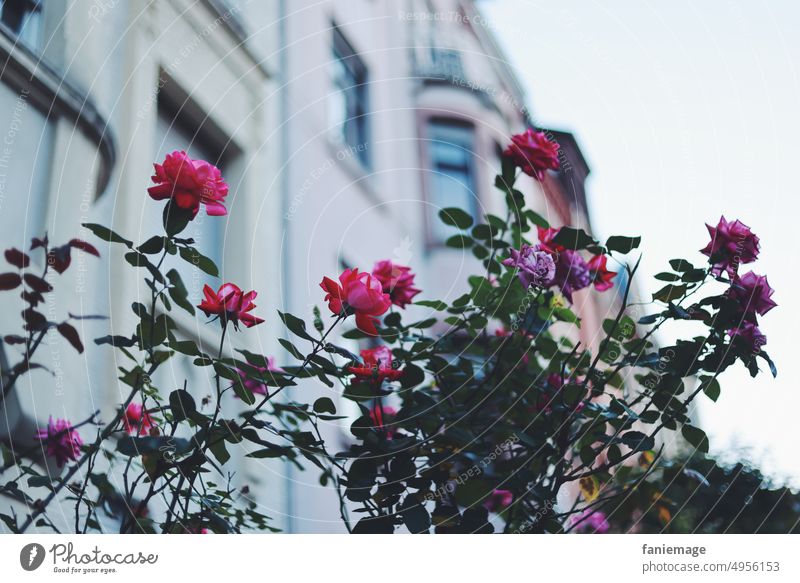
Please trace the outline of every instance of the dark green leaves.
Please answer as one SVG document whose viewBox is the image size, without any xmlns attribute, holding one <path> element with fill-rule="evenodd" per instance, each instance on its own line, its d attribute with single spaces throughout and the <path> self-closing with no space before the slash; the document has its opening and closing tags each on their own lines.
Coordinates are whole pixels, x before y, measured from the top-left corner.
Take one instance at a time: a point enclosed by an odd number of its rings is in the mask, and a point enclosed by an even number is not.
<svg viewBox="0 0 800 583">
<path fill-rule="evenodd" d="M 182 421 L 190 417 L 194 413 L 196 412 L 196 404 L 193 398 L 186 390 L 179 389 L 172 392 L 169 397 L 169 402 L 174 421 Z"/>
<path fill-rule="evenodd" d="M 83 223 L 83 226 L 91 231 L 97 237 L 105 241 L 115 243 L 121 243 L 129 247 L 132 247 L 132 242 L 122 237 L 110 229 L 99 224 L 87 223 Z"/>
<path fill-rule="evenodd" d="M 177 305 L 191 314 L 194 315 L 195 311 L 194 307 L 188 299 L 188 293 L 182 280 L 182 279 L 176 269 L 170 269 L 167 273 L 167 278 L 172 286 L 168 290 L 168 292 L 170 297 L 175 303 Z"/>
<path fill-rule="evenodd" d="M 191 247 L 179 247 L 179 255 L 187 262 L 209 275 L 213 277 L 219 277 L 218 269 L 212 260 L 205 256 L 195 249 Z"/>
<path fill-rule="evenodd" d="M 315 340 L 306 332 L 305 322 L 299 318 L 289 313 L 279 312 L 279 316 L 286 326 L 292 333 L 301 338 L 312 341 Z"/>
<path fill-rule="evenodd" d="M 583 230 L 565 226 L 560 229 L 553 239 L 553 243 L 560 245 L 569 249 L 576 250 L 584 249 L 597 243 L 594 239 Z"/>
<path fill-rule="evenodd" d="M 681 430 L 682 436 L 693 446 L 702 453 L 707 453 L 709 450 L 709 444 L 708 439 L 704 431 L 696 427 L 689 425 L 684 425 Z"/>
<path fill-rule="evenodd" d="M 441 219 L 445 224 L 453 226 L 463 230 L 468 229 L 473 223 L 473 219 L 470 215 L 460 208 L 451 207 L 443 209 L 438 213 Z"/>
<path fill-rule="evenodd" d="M 314 402 L 313 408 L 316 413 L 328 413 L 332 415 L 336 413 L 336 409 L 334 403 L 330 398 L 326 397 L 321 397 Z"/>
<path fill-rule="evenodd" d="M 687 286 L 683 284 L 677 285 L 669 284 L 653 294 L 653 300 L 660 301 L 667 303 L 680 298 L 687 292 Z"/>
<path fill-rule="evenodd" d="M 610 236 L 606 242 L 606 248 L 610 251 L 614 251 L 623 254 L 627 254 L 632 250 L 639 247 L 641 241 L 641 237 Z"/>
</svg>

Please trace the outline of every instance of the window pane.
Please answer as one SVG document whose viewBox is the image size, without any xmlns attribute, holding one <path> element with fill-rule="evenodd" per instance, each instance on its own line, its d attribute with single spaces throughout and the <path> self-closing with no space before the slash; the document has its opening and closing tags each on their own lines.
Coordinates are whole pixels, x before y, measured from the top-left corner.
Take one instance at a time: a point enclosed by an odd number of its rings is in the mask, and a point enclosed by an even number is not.
<svg viewBox="0 0 800 583">
<path fill-rule="evenodd" d="M 463 209 L 472 216 L 476 217 L 477 202 L 474 186 L 473 153 L 472 149 L 473 137 L 473 127 L 453 122 L 435 121 L 430 123 L 429 132 L 430 140 L 428 148 L 430 157 L 429 163 L 431 174 L 429 200 L 429 215 L 432 237 L 435 242 L 442 242 L 457 232 L 455 228 L 442 223 L 438 215 L 442 208 L 455 207 Z"/>
<path fill-rule="evenodd" d="M 332 88 L 328 101 L 330 124 L 335 137 L 344 144 L 353 148 L 358 158 L 364 166 L 369 166 L 368 149 L 364 147 L 368 140 L 368 132 L 367 73 L 365 65 L 339 31 L 335 29 L 334 34 L 332 62 L 330 69 Z"/>
</svg>

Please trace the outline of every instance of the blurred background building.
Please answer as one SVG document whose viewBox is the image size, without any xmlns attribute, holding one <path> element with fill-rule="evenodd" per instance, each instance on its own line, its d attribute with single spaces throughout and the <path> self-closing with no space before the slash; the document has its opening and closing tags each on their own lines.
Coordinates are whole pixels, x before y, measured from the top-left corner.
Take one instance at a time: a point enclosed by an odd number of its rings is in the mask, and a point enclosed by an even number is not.
<svg viewBox="0 0 800 583">
<path fill-rule="evenodd" d="M 510 135 L 538 122 L 527 107 L 528 100 L 475 2 L 464 0 L 277 0 L 272 2 L 205 0 L 78 0 L 68 3 L 39 0 L 0 1 L 0 131 L 4 132 L 0 165 L 0 220 L 3 247 L 29 248 L 30 238 L 46 232 L 54 243 L 92 236 L 79 225 L 98 221 L 140 242 L 159 231 L 161 206 L 146 196 L 153 163 L 175 148 L 217 164 L 231 187 L 227 218 L 208 220 L 202 212 L 189 230 L 202 252 L 222 264 L 217 282 L 197 270 L 180 267 L 192 301 L 199 304 L 202 287 L 228 281 L 259 292 L 259 315 L 269 318 L 267 324 L 233 336 L 230 346 L 278 356 L 276 308 L 308 318 L 323 298 L 317 283 L 351 265 L 368 271 L 381 258 L 412 266 L 424 297 L 451 300 L 465 292 L 467 276 L 479 269 L 479 260 L 443 243 L 456 232 L 438 222 L 438 212 L 444 207 L 461 207 L 479 222 L 486 213 L 500 214 L 504 202 L 492 184 Z M 94 337 L 132 329 L 131 302 L 150 293 L 114 248 L 102 244 L 102 260 L 76 256 L 76 267 L 55 279 L 57 304 L 47 307 L 53 320 L 70 313 L 110 315 L 110 321 L 83 320 L 80 331 L 88 350 L 78 359 L 68 344 L 53 335 L 39 357 L 47 369 L 25 375 L 2 403 L 0 439 L 17 447 L 31 446 L 35 428 L 46 423 L 48 415 L 81 420 L 98 408 L 106 419 L 125 396 L 111 348 L 92 344 Z M 279 528 L 296 532 L 341 532 L 334 492 L 318 483 L 318 472 L 249 459 L 239 450 L 230 464 Z M 590 229 L 585 180 L 590 170 L 573 135 L 548 129 L 562 149 L 561 171 L 550 173 L 541 185 L 525 177 L 521 186 L 533 208 L 555 225 L 568 223 Z M 577 293 L 576 302 L 585 319 L 581 341 L 591 346 L 611 295 Z M 167 393 L 186 381 L 198 400 L 213 390 L 191 367 L 171 365 L 155 381 Z M 185 333 L 197 335 L 207 347 L 217 346 L 219 332 L 201 314 L 178 321 Z M 22 301 L 10 294 L 0 308 L 4 334 L 19 330 Z M 347 444 L 349 421 L 325 427 L 326 434 Z M 2 346 L 3 366 L 18 359 L 14 347 Z M 293 390 L 324 394 L 332 389 L 302 385 Z M 349 404 L 328 392 L 346 414 Z M 242 406 L 231 400 L 231 416 Z"/>
</svg>

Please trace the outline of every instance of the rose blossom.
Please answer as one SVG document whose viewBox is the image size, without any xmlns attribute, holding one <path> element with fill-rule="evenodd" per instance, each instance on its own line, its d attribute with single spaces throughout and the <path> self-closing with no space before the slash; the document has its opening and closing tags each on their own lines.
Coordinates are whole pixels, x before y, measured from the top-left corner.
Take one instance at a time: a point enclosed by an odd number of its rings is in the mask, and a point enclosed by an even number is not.
<svg viewBox="0 0 800 583">
<path fill-rule="evenodd" d="M 391 350 L 385 346 L 381 346 L 373 349 L 364 349 L 360 353 L 363 360 L 363 364 L 356 366 L 350 366 L 347 370 L 356 375 L 357 378 L 364 380 L 372 380 L 379 383 L 386 379 L 392 381 L 396 380 L 402 376 L 403 371 L 393 368 L 393 356 Z"/>
<path fill-rule="evenodd" d="M 741 325 L 727 331 L 734 343 L 739 340 L 748 348 L 751 353 L 757 353 L 761 351 L 761 347 L 767 344 L 767 339 L 754 322 L 748 321 L 743 321 Z"/>
<path fill-rule="evenodd" d="M 125 431 L 130 434 L 134 434 L 138 436 L 147 434 L 154 425 L 152 418 L 148 412 L 144 408 L 142 404 L 132 402 L 128 406 L 123 416 L 123 426 Z"/>
<path fill-rule="evenodd" d="M 511 491 L 502 489 L 494 489 L 492 492 L 483 503 L 484 507 L 491 512 L 497 512 L 506 508 L 513 502 L 513 494 Z"/>
<path fill-rule="evenodd" d="M 774 291 L 769 285 L 766 276 L 760 276 L 751 271 L 746 274 L 733 280 L 729 292 L 729 296 L 738 301 L 745 313 L 755 313 L 763 315 L 773 308 L 778 305 L 771 298 Z"/>
<path fill-rule="evenodd" d="M 248 391 L 254 394 L 265 395 L 269 394 L 267 385 L 256 379 L 250 378 L 247 373 L 237 368 L 237 372 L 241 378 L 242 384 Z M 277 365 L 273 356 L 269 356 L 267 359 L 267 367 L 253 366 L 262 376 L 268 372 L 278 372 L 283 373 L 286 371 Z"/>
<path fill-rule="evenodd" d="M 573 516 L 571 522 L 575 527 L 575 531 L 584 533 L 589 532 L 597 534 L 605 534 L 611 529 L 606 516 L 603 512 L 595 511 L 590 508 L 577 515 Z"/>
<path fill-rule="evenodd" d="M 379 280 L 366 272 L 360 272 L 356 269 L 346 269 L 339 277 L 339 283 L 327 277 L 323 278 L 320 287 L 327 292 L 325 298 L 332 313 L 338 316 L 347 316 L 354 313 L 357 327 L 368 334 L 377 335 L 375 324 L 378 320 L 377 316 L 384 314 L 390 308 L 391 300 L 389 294 L 385 293 Z"/>
<path fill-rule="evenodd" d="M 545 287 L 552 281 L 555 275 L 555 263 L 550 255 L 544 251 L 538 251 L 524 242 L 519 250 L 513 249 L 509 250 L 512 256 L 502 261 L 504 266 L 517 268 L 520 281 L 526 289 L 533 285 L 537 287 Z"/>
<path fill-rule="evenodd" d="M 179 208 L 191 211 L 192 217 L 196 216 L 201 204 L 205 205 L 207 215 L 212 216 L 227 215 L 223 202 L 228 193 L 228 186 L 224 181 L 218 168 L 204 160 L 193 160 L 183 151 L 175 151 L 165 157 L 163 164 L 154 164 L 155 172 L 151 180 L 157 185 L 148 188 L 149 195 L 155 200 L 172 199 Z"/>
<path fill-rule="evenodd" d="M 392 407 L 375 404 L 370 411 L 370 417 L 375 427 L 383 431 L 385 434 L 387 440 L 391 440 L 396 432 L 396 428 L 391 425 L 398 411 Z M 389 427 L 385 426 L 389 423 Z"/>
<path fill-rule="evenodd" d="M 70 460 L 76 460 L 80 453 L 80 448 L 84 443 L 77 432 L 67 420 L 61 419 L 54 420 L 50 415 L 47 427 L 37 431 L 35 435 L 36 439 L 46 444 L 46 452 L 48 456 L 54 457 L 59 468 L 63 466 Z"/>
<path fill-rule="evenodd" d="M 405 266 L 401 266 L 393 263 L 389 260 L 383 260 L 376 263 L 372 270 L 372 274 L 381 284 L 384 292 L 389 294 L 392 303 L 404 309 L 421 290 L 414 287 L 415 274 L 411 273 L 411 269 Z"/>
<path fill-rule="evenodd" d="M 560 231 L 560 229 L 554 228 L 544 228 L 540 226 L 537 226 L 537 234 L 539 242 L 538 249 L 554 254 L 564 250 L 566 248 L 561 245 L 554 243 L 553 241 Z"/>
<path fill-rule="evenodd" d="M 236 285 L 229 283 L 224 283 L 216 293 L 209 285 L 204 285 L 204 293 L 205 297 L 198 307 L 209 316 L 215 315 L 219 317 L 224 325 L 228 321 L 232 322 L 237 330 L 239 321 L 248 328 L 264 322 L 264 320 L 248 313 L 257 306 L 252 302 L 257 296 L 257 292 L 253 291 L 245 293 Z"/>
<path fill-rule="evenodd" d="M 559 287 L 566 298 L 571 302 L 573 292 L 580 290 L 589 286 L 592 280 L 588 265 L 578 252 L 566 249 L 558 253 L 556 260 L 556 272 L 553 283 Z"/>
<path fill-rule="evenodd" d="M 504 158 L 509 159 L 525 173 L 540 181 L 544 179 L 546 169 L 556 170 L 559 166 L 558 154 L 560 145 L 549 140 L 544 133 L 529 128 L 523 133 L 511 136 L 512 142 L 503 153 Z"/>
<path fill-rule="evenodd" d="M 613 285 L 612 279 L 618 274 L 607 269 L 607 256 L 603 255 L 595 255 L 587 262 L 590 272 L 591 278 L 596 290 L 603 291 L 610 289 Z"/>
<path fill-rule="evenodd" d="M 725 270 L 731 279 L 735 278 L 739 264 L 750 263 L 757 259 L 759 252 L 759 238 L 745 225 L 738 220 L 728 222 L 722 215 L 716 227 L 706 225 L 712 240 L 701 252 L 709 257 L 712 264 L 711 274 L 718 276 Z"/>
</svg>

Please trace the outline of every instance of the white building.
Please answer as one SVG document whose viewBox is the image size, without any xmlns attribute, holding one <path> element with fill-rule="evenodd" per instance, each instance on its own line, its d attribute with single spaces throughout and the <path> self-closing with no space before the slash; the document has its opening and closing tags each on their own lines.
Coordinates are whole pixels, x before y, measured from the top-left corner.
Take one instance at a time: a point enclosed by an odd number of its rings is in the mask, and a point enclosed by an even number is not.
<svg viewBox="0 0 800 583">
<path fill-rule="evenodd" d="M 384 257 L 412 267 L 425 297 L 454 300 L 478 265 L 477 259 L 442 245 L 450 233 L 436 218 L 440 208 L 458 206 L 479 218 L 487 212 L 499 214 L 503 199 L 492 186 L 501 151 L 511 135 L 532 122 L 522 89 L 495 42 L 489 24 L 470 0 L 279 0 L 275 2 L 204 0 L 78 0 L 68 3 L 34 0 L 1 0 L 0 53 L 5 64 L 0 74 L 0 127 L 6 148 L 0 152 L 0 221 L 3 247 L 28 248 L 30 238 L 46 232 L 55 244 L 77 236 L 98 243 L 79 227 L 82 222 L 100 222 L 139 242 L 159 231 L 161 205 L 146 197 L 153 163 L 178 148 L 219 165 L 231 186 L 226 219 L 197 217 L 190 234 L 205 254 L 222 263 L 222 279 L 259 292 L 258 310 L 268 323 L 233 337 L 233 346 L 279 356 L 277 309 L 308 318 L 313 304 L 322 305 L 321 277 L 338 275 L 344 265 L 367 269 Z M 123 397 L 111 348 L 94 346 L 91 339 L 108 333 L 108 322 L 84 320 L 79 327 L 87 349 L 80 359 L 63 339 L 53 334 L 37 356 L 54 374 L 36 370 L 22 377 L 0 408 L 0 440 L 24 448 L 49 415 L 77 420 L 97 409 L 110 416 Z M 287 466 L 243 459 L 241 452 L 230 462 L 277 527 L 296 532 L 342 532 L 334 492 L 319 485 L 317 469 L 300 472 Z M 52 320 L 73 313 L 109 315 L 113 334 L 133 329 L 131 302 L 148 292 L 117 250 L 101 244 L 102 260 L 76 254 L 75 267 L 53 281 L 57 291 Z M 530 180 L 523 186 L 531 205 L 554 224 L 588 225 L 584 180 L 589 171 L 571 134 L 553 132 L 565 153 L 561 172 L 550 175 L 542 186 Z M 179 366 L 158 377 L 164 392 L 187 384 L 198 399 L 211 392 L 206 378 Z M 3 334 L 19 332 L 22 303 L 8 291 L 0 312 Z M 217 331 L 199 315 L 179 321 L 184 331 L 215 347 Z M 183 275 L 193 301 L 198 304 L 203 283 L 219 284 L 198 271 L 184 270 Z M 326 427 L 327 436 L 346 446 L 348 423 Z M 19 359 L 14 347 L 2 346 L 3 368 Z M 576 298 L 591 321 L 597 307 L 579 293 Z M 329 388 L 300 385 L 310 402 Z M 349 404 L 330 394 L 344 412 Z M 583 326 L 590 343 L 593 326 Z"/>
</svg>

